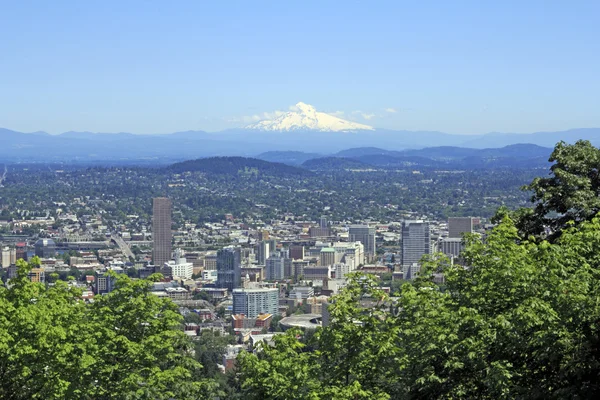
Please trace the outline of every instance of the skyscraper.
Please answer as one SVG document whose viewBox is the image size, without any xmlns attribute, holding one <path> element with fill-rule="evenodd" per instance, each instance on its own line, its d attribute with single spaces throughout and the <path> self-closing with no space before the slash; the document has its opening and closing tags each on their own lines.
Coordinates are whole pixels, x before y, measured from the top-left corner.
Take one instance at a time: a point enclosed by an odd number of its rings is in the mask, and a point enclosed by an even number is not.
<svg viewBox="0 0 600 400">
<path fill-rule="evenodd" d="M 375 256 L 376 252 L 376 246 L 375 237 L 376 231 L 374 227 L 370 227 L 366 225 L 352 225 L 349 229 L 349 241 L 354 242 L 358 241 L 362 243 L 364 247 L 364 253 L 367 258 L 371 258 Z"/>
<path fill-rule="evenodd" d="M 171 215 L 172 204 L 170 199 L 163 197 L 153 198 L 153 258 L 153 262 L 155 266 L 161 267 L 171 259 L 172 248 Z"/>
<path fill-rule="evenodd" d="M 270 256 L 274 249 L 273 250 L 270 246 L 270 241 L 264 240 L 260 242 L 259 241 L 257 248 L 257 261 L 259 265 L 265 265 L 266 261 Z"/>
<path fill-rule="evenodd" d="M 328 228 L 328 224 L 327 217 L 325 216 L 321 216 L 319 220 L 319 227 L 322 228 Z"/>
<path fill-rule="evenodd" d="M 461 238 L 463 233 L 473 233 L 473 218 L 469 217 L 450 217 L 448 220 L 449 238 Z"/>
<path fill-rule="evenodd" d="M 241 257 L 240 248 L 231 246 L 232 247 L 225 247 L 217 252 L 217 286 L 220 288 L 226 288 L 230 291 L 241 286 Z"/>
<path fill-rule="evenodd" d="M 285 277 L 285 269 L 286 259 L 282 257 L 278 256 L 270 256 L 266 261 L 266 280 L 283 280 Z"/>
<path fill-rule="evenodd" d="M 431 253 L 430 230 L 430 226 L 428 222 L 424 222 L 420 220 L 404 221 L 402 224 L 402 265 L 405 267 L 410 267 L 414 264 L 418 264 L 423 256 L 423 255 Z"/>
</svg>

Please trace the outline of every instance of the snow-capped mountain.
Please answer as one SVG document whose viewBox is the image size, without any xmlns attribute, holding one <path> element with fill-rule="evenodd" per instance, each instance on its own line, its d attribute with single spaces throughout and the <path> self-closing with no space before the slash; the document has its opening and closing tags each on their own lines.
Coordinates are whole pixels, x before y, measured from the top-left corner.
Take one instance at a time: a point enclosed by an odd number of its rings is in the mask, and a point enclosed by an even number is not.
<svg viewBox="0 0 600 400">
<path fill-rule="evenodd" d="M 246 127 L 248 129 L 271 131 L 311 130 L 320 131 L 331 131 L 336 132 L 365 130 L 375 130 L 370 126 L 349 121 L 321 112 L 316 111 L 314 107 L 299 101 L 296 105 L 296 111 L 289 111 L 272 120 L 264 120 Z"/>
</svg>

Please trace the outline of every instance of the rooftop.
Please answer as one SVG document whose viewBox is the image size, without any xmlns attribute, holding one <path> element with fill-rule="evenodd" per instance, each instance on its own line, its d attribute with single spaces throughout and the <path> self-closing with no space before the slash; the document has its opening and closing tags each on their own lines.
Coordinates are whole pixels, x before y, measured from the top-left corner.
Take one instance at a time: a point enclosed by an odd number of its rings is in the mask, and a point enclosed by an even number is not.
<svg viewBox="0 0 600 400">
<path fill-rule="evenodd" d="M 323 324 L 321 323 L 322 315 L 320 314 L 300 314 L 298 315 L 291 315 L 293 316 L 283 318 L 280 322 L 280 326 L 285 330 L 292 328 L 311 329 L 315 329 Z"/>
</svg>

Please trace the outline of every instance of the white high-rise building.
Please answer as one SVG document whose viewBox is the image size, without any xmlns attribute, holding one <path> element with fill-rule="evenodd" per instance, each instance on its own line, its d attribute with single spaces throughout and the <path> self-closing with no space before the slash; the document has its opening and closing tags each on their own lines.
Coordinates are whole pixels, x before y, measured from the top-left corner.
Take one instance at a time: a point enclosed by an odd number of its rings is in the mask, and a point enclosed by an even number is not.
<svg viewBox="0 0 600 400">
<path fill-rule="evenodd" d="M 165 270 L 174 278 L 187 279 L 191 279 L 193 274 L 193 263 L 188 262 L 184 256 L 183 258 L 183 253 L 181 249 L 177 249 L 175 252 L 175 261 L 171 260 L 165 263 L 164 266 Z"/>
<path fill-rule="evenodd" d="M 233 314 L 243 314 L 249 318 L 255 318 L 260 314 L 268 313 L 269 314 L 277 315 L 278 313 L 279 290 L 276 288 L 262 288 L 260 289 L 235 289 L 232 291 L 233 303 Z"/>
<path fill-rule="evenodd" d="M 431 254 L 431 235 L 429 223 L 419 220 L 415 220 L 411 221 L 404 221 L 402 224 L 402 265 L 405 267 L 410 267 L 414 264 L 419 264 L 423 256 L 427 254 Z"/>
</svg>

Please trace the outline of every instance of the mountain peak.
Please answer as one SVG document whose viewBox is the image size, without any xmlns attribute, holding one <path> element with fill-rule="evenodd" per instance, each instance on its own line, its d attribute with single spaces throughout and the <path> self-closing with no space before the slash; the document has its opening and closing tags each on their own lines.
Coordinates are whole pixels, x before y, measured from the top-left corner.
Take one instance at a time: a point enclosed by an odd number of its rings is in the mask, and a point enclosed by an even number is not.
<svg viewBox="0 0 600 400">
<path fill-rule="evenodd" d="M 248 129 L 271 131 L 311 130 L 322 131 L 332 131 L 336 132 L 343 131 L 370 130 L 375 130 L 370 126 L 349 121 L 339 118 L 329 114 L 317 111 L 314 106 L 299 101 L 295 106 L 295 110 L 286 112 L 271 120 L 264 120 L 246 127 Z"/>
<path fill-rule="evenodd" d="M 301 112 L 307 115 L 312 115 L 316 114 L 316 110 L 314 106 L 302 102 L 298 102 L 295 106 Z"/>
</svg>

